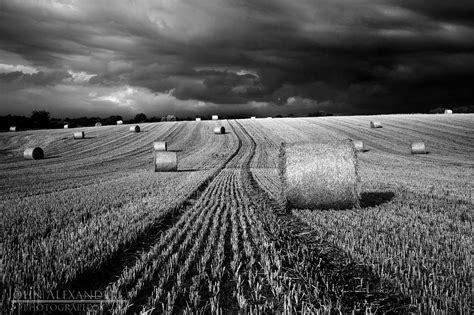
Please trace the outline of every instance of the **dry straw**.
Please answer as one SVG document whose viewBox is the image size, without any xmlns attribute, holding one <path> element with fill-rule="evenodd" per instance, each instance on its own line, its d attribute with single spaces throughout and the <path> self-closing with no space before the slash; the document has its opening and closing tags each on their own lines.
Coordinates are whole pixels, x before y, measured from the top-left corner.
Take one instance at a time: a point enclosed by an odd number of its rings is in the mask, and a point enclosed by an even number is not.
<svg viewBox="0 0 474 315">
<path fill-rule="evenodd" d="M 427 153 L 425 143 L 421 141 L 417 141 L 419 142 L 413 142 L 411 145 L 411 154 L 425 154 Z"/>
<path fill-rule="evenodd" d="M 116 122 L 117 125 L 122 125 L 123 123 L 123 121 L 121 120 L 119 120 L 117 121 Z"/>
<path fill-rule="evenodd" d="M 140 132 L 140 128 L 137 124 L 136 126 L 131 126 L 129 129 L 129 131 L 134 132 Z"/>
<path fill-rule="evenodd" d="M 172 151 L 155 151 L 154 154 L 154 162 L 155 172 L 170 172 L 177 171 L 177 163 L 178 165 L 177 153 Z"/>
<path fill-rule="evenodd" d="M 40 147 L 36 147 L 34 148 L 28 148 L 25 150 L 23 155 L 25 159 L 30 159 L 34 160 L 43 159 L 44 157 L 44 151 Z"/>
<path fill-rule="evenodd" d="M 95 127 L 102 126 L 102 123 L 98 122 L 94 125 L 97 126 Z"/>
<path fill-rule="evenodd" d="M 214 134 L 225 134 L 225 128 L 223 127 L 215 127 L 213 130 Z"/>
<path fill-rule="evenodd" d="M 353 143 L 356 150 L 359 151 L 364 151 L 364 146 L 363 141 L 359 140 L 352 140 Z"/>
<path fill-rule="evenodd" d="M 370 121 L 370 128 L 382 128 L 382 126 L 381 122 L 377 121 Z"/>
<path fill-rule="evenodd" d="M 17 130 L 17 127 L 15 126 L 11 126 L 9 129 L 9 131 L 14 132 L 18 131 Z"/>
<path fill-rule="evenodd" d="M 453 111 L 449 109 L 445 109 L 444 114 L 453 114 Z"/>
<path fill-rule="evenodd" d="M 200 119 L 199 117 L 194 120 L 196 121 L 201 121 L 201 117 Z"/>
<path fill-rule="evenodd" d="M 154 151 L 167 151 L 167 142 L 163 141 L 157 141 L 153 143 Z"/>
<path fill-rule="evenodd" d="M 74 132 L 73 137 L 75 139 L 84 139 L 85 137 L 85 133 L 83 132 Z"/>
<path fill-rule="evenodd" d="M 218 118 L 219 120 L 218 115 L 212 115 L 212 120 L 218 120 Z"/>
<path fill-rule="evenodd" d="M 251 116 L 251 119 L 256 119 L 256 116 Z"/>
<path fill-rule="evenodd" d="M 68 123 L 67 125 L 66 123 L 64 126 L 64 129 L 68 129 L 69 127 Z"/>
<path fill-rule="evenodd" d="M 357 157 L 353 141 L 336 141 L 324 143 L 304 143 L 282 144 L 280 155 L 280 176 L 282 177 L 284 194 L 288 208 L 311 209 L 345 209 L 359 206 L 359 177 L 357 171 Z"/>
</svg>

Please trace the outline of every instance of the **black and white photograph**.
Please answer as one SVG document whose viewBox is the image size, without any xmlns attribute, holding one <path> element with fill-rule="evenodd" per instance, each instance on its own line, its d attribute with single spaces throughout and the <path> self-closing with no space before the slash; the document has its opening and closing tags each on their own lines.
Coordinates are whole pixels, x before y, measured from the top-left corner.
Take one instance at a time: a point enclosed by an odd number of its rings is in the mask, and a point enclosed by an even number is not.
<svg viewBox="0 0 474 315">
<path fill-rule="evenodd" d="M 474 127 L 474 0 L 0 0 L 0 314 L 25 315 L 62 314 L 100 315 L 215 314 L 473 314 Z"/>
</svg>

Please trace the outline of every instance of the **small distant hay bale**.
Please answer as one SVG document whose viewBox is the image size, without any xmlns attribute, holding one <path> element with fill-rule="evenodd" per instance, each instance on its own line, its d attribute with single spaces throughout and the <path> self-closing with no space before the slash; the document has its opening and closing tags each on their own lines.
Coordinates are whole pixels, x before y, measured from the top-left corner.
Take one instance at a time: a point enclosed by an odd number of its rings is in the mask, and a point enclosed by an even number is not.
<svg viewBox="0 0 474 315">
<path fill-rule="evenodd" d="M 140 132 L 140 128 L 137 124 L 136 126 L 131 126 L 129 129 L 130 132 Z"/>
<path fill-rule="evenodd" d="M 444 114 L 453 114 L 453 111 L 450 109 L 445 109 Z"/>
<path fill-rule="evenodd" d="M 381 122 L 377 121 L 370 121 L 370 128 L 382 128 L 382 126 Z"/>
<path fill-rule="evenodd" d="M 411 143 L 411 154 L 425 154 L 427 153 L 425 143 L 421 141 L 419 141 Z"/>
<path fill-rule="evenodd" d="M 85 138 L 85 134 L 82 130 L 81 132 L 74 132 L 73 137 L 75 139 L 83 139 Z"/>
<path fill-rule="evenodd" d="M 25 159 L 29 159 L 34 160 L 43 159 L 44 157 L 44 153 L 43 149 L 39 147 L 34 147 L 36 148 L 28 148 L 25 150 L 23 155 Z"/>
<path fill-rule="evenodd" d="M 213 130 L 214 134 L 225 134 L 225 128 L 223 127 L 215 127 Z"/>
<path fill-rule="evenodd" d="M 351 141 L 333 141 L 325 143 L 304 143 L 282 144 L 280 154 L 280 175 L 282 179 L 284 195 L 286 198 L 287 208 L 310 209 L 345 209 L 359 206 L 359 177 L 357 171 L 357 157 L 354 145 Z"/>
<path fill-rule="evenodd" d="M 363 141 L 359 140 L 352 140 L 353 143 L 356 150 L 357 151 L 364 151 L 364 146 Z"/>
<path fill-rule="evenodd" d="M 163 141 L 156 141 L 153 143 L 154 151 L 167 151 L 167 142 Z"/>
<path fill-rule="evenodd" d="M 218 120 L 218 118 L 219 120 L 218 115 L 212 115 L 212 120 Z"/>
<path fill-rule="evenodd" d="M 268 119 L 272 119 L 272 117 L 270 115 L 269 117 L 265 117 Z"/>
<path fill-rule="evenodd" d="M 121 120 L 119 120 L 117 121 L 116 122 L 117 125 L 122 125 L 123 123 L 123 121 Z"/>
<path fill-rule="evenodd" d="M 256 119 L 256 116 L 251 116 L 251 119 Z"/>
<path fill-rule="evenodd" d="M 95 126 L 97 127 L 102 126 L 102 123 L 98 122 L 96 122 Z"/>
<path fill-rule="evenodd" d="M 201 117 L 200 119 L 199 117 L 194 120 L 196 121 L 201 121 Z"/>
<path fill-rule="evenodd" d="M 16 132 L 17 131 L 17 127 L 15 126 L 11 126 L 9 129 L 10 132 Z"/>
<path fill-rule="evenodd" d="M 69 124 L 65 124 L 64 127 L 64 129 L 68 129 L 69 128 Z"/>
<path fill-rule="evenodd" d="M 177 156 L 177 152 L 169 151 L 155 151 L 154 154 L 154 162 L 155 172 L 170 172 L 177 171 L 178 160 Z"/>
</svg>

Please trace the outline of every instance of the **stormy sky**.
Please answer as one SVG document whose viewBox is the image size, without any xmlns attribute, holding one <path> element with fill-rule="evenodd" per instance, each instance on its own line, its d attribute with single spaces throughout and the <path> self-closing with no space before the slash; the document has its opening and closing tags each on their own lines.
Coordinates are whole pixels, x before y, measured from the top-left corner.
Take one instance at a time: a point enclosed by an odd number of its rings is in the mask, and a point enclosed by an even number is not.
<svg viewBox="0 0 474 315">
<path fill-rule="evenodd" d="M 156 1 L 124 0 L 0 0 L 0 114 L 29 115 L 32 110 L 47 110 L 55 117 L 107 116 L 116 114 L 130 117 L 140 112 L 153 116 L 172 114 L 180 116 L 202 116 L 214 113 L 222 115 L 306 115 L 311 112 L 325 111 L 337 114 L 360 114 L 422 112 L 438 106 L 449 108 L 474 103 L 474 0 L 441 1 L 431 0 L 204 0 L 161 0 Z"/>
</svg>

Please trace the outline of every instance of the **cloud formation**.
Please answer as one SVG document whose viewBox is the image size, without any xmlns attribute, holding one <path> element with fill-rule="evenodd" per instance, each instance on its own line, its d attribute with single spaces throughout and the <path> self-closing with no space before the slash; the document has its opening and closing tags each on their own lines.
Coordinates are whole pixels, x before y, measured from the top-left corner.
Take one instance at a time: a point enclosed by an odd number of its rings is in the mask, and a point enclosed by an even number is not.
<svg viewBox="0 0 474 315">
<path fill-rule="evenodd" d="M 99 114 L 117 113 L 131 116 L 137 111 L 147 111 L 148 115 L 162 115 L 175 111 L 185 116 L 214 111 L 220 114 L 293 114 L 300 115 L 321 110 L 344 114 L 371 113 L 418 112 L 434 107 L 472 104 L 474 97 L 470 91 L 474 83 L 474 2 L 465 0 L 453 2 L 431 2 L 419 0 L 383 0 L 375 2 L 367 0 L 310 0 L 290 1 L 238 0 L 226 1 L 210 0 L 194 1 L 30 0 L 14 1 L 0 0 L 0 87 L 4 96 L 0 100 L 0 114 L 13 113 L 28 114 L 31 108 L 31 93 L 41 93 L 35 106 L 48 107 L 53 114 L 80 113 L 82 108 Z"/>
</svg>

